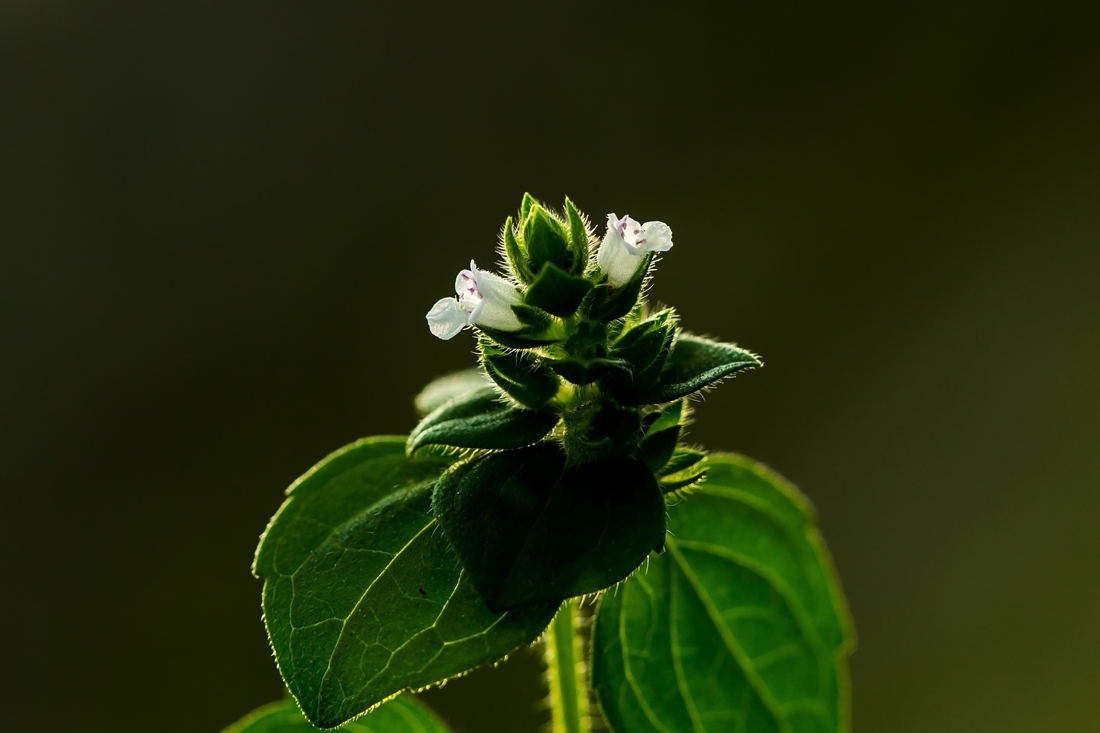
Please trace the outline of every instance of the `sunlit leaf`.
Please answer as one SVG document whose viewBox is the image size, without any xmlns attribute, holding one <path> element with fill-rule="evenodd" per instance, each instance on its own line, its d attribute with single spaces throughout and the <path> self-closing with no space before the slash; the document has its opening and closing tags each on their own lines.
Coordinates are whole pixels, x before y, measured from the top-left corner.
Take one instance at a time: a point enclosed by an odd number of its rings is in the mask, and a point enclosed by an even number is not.
<svg viewBox="0 0 1100 733">
<path fill-rule="evenodd" d="M 445 462 L 407 459 L 403 437 L 365 439 L 331 455 L 296 482 L 260 541 L 254 571 L 265 580 L 263 597 L 265 621 L 282 677 L 312 723 L 324 728 L 339 725 L 403 689 L 417 689 L 494 661 L 538 637 L 552 617 L 558 603 L 535 604 L 500 616 L 490 611 L 468 578 L 430 511 L 431 490 Z"/>
<path fill-rule="evenodd" d="M 718 454 L 696 465 L 708 471 L 706 481 L 670 509 L 667 550 L 601 599 L 596 618 L 593 644 L 594 684 L 603 710 L 615 733 L 839 733 L 850 730 L 847 657 L 853 647 L 853 633 L 837 578 L 805 498 L 781 478 L 744 457 Z"/>
</svg>

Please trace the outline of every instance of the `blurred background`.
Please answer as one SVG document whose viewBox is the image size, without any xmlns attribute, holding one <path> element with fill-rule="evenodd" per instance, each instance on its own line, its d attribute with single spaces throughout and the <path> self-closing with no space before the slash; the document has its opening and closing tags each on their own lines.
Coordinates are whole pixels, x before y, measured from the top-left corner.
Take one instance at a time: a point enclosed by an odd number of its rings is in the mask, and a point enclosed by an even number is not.
<svg viewBox="0 0 1100 733">
<path fill-rule="evenodd" d="M 652 297 L 676 306 L 690 329 L 737 342 L 763 355 L 767 367 L 729 382 L 698 405 L 693 441 L 750 454 L 784 473 L 815 501 L 858 625 L 859 647 L 852 660 L 856 731 L 1070 733 L 1100 730 L 1100 47 L 1100 4 L 1043 2 L 805 3 L 520 3 L 498 10 L 458 3 L 0 1 L 0 434 L 4 728 L 49 729 L 61 717 L 88 731 L 214 732 L 282 692 L 260 619 L 260 583 L 248 573 L 254 545 L 288 484 L 328 452 L 361 436 L 410 430 L 413 394 L 432 377 L 471 364 L 472 339 L 434 340 L 422 318 L 471 258 L 491 266 L 499 227 L 526 191 L 558 206 L 566 193 L 601 226 L 608 211 L 668 222 L 677 242 L 660 267 Z M 522 653 L 504 666 L 455 681 L 425 698 L 463 733 L 535 730 L 541 721 L 538 659 Z"/>
</svg>

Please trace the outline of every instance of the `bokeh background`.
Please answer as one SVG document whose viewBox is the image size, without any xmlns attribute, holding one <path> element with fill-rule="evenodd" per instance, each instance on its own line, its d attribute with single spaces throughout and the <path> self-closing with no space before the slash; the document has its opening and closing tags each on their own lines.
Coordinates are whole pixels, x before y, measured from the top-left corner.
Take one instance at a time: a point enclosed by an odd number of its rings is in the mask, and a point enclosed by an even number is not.
<svg viewBox="0 0 1100 733">
<path fill-rule="evenodd" d="M 363 435 L 406 432 L 415 422 L 410 398 L 430 378 L 472 363 L 469 336 L 442 343 L 429 335 L 422 316 L 471 258 L 489 267 L 499 226 L 526 190 L 554 204 L 568 194 L 599 223 L 611 211 L 670 223 L 677 247 L 663 260 L 652 296 L 677 306 L 690 329 L 735 341 L 764 355 L 766 368 L 729 382 L 699 405 L 693 440 L 760 458 L 800 485 L 816 504 L 857 622 L 860 646 L 852 661 L 857 732 L 1071 733 L 1100 730 L 1100 31 L 1100 4 L 1084 2 L 760 3 L 514 3 L 505 9 L 459 3 L 9 0 L 0 3 L 0 437 L 4 729 L 49 730 L 63 721 L 87 731 L 214 732 L 282 691 L 260 622 L 260 583 L 248 574 L 253 547 L 288 483 L 328 452 Z M 537 729 L 538 659 L 523 653 L 502 667 L 452 682 L 426 698 L 463 733 Z"/>
</svg>

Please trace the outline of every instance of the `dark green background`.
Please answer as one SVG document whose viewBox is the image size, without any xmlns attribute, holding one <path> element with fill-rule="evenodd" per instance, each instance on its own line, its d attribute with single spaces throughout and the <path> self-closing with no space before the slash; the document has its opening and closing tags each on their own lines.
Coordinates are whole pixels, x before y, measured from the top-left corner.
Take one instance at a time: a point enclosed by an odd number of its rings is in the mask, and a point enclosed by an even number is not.
<svg viewBox="0 0 1100 733">
<path fill-rule="evenodd" d="M 497 11 L 455 3 L 115 2 L 7 0 L 0 5 L 0 435 L 4 728 L 29 731 L 64 718 L 89 731 L 212 732 L 281 691 L 260 623 L 259 583 L 247 573 L 256 539 L 288 483 L 329 451 L 362 435 L 405 432 L 415 423 L 410 396 L 431 377 L 472 363 L 469 335 L 443 343 L 430 336 L 422 316 L 471 257 L 489 267 L 499 226 L 526 190 L 555 203 L 567 193 L 598 222 L 610 211 L 670 223 L 677 247 L 662 261 L 653 297 L 677 306 L 690 329 L 736 341 L 764 355 L 767 366 L 708 394 L 690 437 L 713 448 L 743 450 L 782 471 L 814 499 L 861 633 L 852 664 L 857 731 L 1002 733 L 1100 730 L 1100 190 L 1100 14 L 1097 3 L 813 3 L 519 4 Z M 529 659 L 452 683 L 429 699 L 464 732 L 517 731 L 539 690 Z"/>
</svg>

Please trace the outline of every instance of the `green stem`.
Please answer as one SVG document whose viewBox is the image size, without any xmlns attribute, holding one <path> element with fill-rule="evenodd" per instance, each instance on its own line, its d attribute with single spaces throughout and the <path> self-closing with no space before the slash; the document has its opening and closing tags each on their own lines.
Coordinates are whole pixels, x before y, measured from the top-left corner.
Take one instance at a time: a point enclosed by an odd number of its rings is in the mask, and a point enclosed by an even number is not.
<svg viewBox="0 0 1100 733">
<path fill-rule="evenodd" d="M 553 733 L 591 733 L 583 651 L 583 641 L 578 631 L 578 609 L 575 601 L 567 600 L 558 612 L 547 631 L 545 640 L 549 682 L 553 719 Z"/>
</svg>

